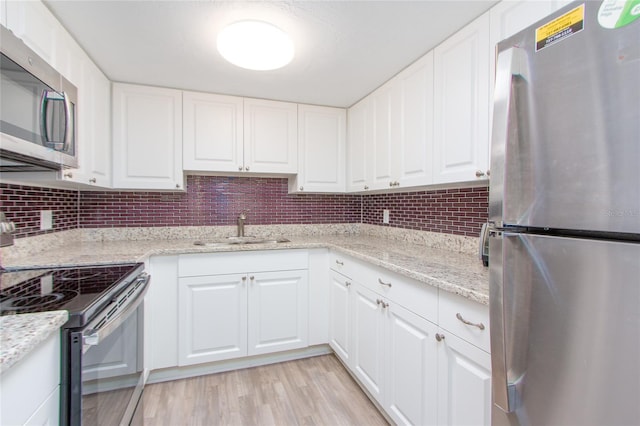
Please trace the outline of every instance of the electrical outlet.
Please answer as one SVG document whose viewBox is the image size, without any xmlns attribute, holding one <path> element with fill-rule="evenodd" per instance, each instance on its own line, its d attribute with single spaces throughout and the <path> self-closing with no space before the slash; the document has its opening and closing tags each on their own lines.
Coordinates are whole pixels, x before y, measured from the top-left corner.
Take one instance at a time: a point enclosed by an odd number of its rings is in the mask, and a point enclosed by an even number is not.
<svg viewBox="0 0 640 426">
<path fill-rule="evenodd" d="M 53 220 L 52 211 L 50 210 L 43 210 L 45 211 L 41 211 L 40 220 L 40 229 L 43 230 L 48 230 L 52 229 Z"/>
<path fill-rule="evenodd" d="M 390 217 L 390 213 L 388 209 L 384 209 L 383 212 L 383 224 L 389 224 Z"/>
</svg>

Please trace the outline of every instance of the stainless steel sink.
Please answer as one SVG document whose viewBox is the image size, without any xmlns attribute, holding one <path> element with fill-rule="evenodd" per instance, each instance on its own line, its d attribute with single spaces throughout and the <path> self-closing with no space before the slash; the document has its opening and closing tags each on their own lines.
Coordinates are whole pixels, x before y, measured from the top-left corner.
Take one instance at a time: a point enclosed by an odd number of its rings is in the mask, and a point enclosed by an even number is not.
<svg viewBox="0 0 640 426">
<path fill-rule="evenodd" d="M 203 241 L 195 241 L 193 245 L 202 246 L 221 246 L 232 245 L 255 244 L 270 244 L 283 243 L 290 242 L 290 240 L 283 238 L 262 238 L 253 236 L 249 236 L 237 237 L 231 237 L 221 238 Z"/>
</svg>

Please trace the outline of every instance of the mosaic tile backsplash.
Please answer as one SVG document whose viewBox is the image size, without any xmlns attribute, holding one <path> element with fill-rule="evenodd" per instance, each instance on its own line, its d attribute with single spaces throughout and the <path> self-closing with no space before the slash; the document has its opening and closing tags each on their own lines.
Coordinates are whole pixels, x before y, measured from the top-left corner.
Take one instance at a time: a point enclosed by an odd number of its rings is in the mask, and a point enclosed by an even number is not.
<svg viewBox="0 0 640 426">
<path fill-rule="evenodd" d="M 471 188 L 463 188 L 401 193 L 368 195 L 363 198 L 363 224 L 382 225 L 384 208 L 389 210 L 389 226 L 392 227 L 478 237 L 482 224 L 488 220 L 488 187 L 475 187 Z"/>
<path fill-rule="evenodd" d="M 238 213 L 247 209 L 247 225 L 360 223 L 382 225 L 382 209 L 390 209 L 390 227 L 421 230 L 477 237 L 482 223 L 487 220 L 488 188 L 468 188 L 389 194 L 354 195 L 288 194 L 287 178 L 187 176 L 187 193 L 158 192 L 92 191 L 81 191 L 40 188 L 0 183 L 0 208 L 17 226 L 16 238 L 79 228 L 188 226 L 214 226 L 235 225 Z M 53 230 L 40 231 L 40 210 L 53 210 Z"/>
</svg>

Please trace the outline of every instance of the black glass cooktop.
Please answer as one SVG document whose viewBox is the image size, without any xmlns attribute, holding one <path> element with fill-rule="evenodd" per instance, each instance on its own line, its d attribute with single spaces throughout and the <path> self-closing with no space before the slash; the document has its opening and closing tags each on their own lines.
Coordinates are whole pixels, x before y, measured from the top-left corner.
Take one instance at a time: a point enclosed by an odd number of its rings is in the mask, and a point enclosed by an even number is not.
<svg viewBox="0 0 640 426">
<path fill-rule="evenodd" d="M 72 267 L 23 269 L 19 270 L 0 272 L 0 315 L 40 312 L 59 310 L 69 310 L 70 318 L 75 315 L 84 315 L 91 311 L 99 310 L 101 306 L 107 303 L 119 293 L 119 289 L 124 287 L 144 269 L 144 265 L 140 263 L 126 264 Z"/>
</svg>

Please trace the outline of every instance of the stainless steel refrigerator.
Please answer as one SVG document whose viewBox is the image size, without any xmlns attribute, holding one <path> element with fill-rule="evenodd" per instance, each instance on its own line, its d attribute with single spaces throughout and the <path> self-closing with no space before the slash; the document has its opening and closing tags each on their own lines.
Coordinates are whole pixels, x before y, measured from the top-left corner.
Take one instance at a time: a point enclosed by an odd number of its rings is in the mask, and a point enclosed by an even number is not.
<svg viewBox="0 0 640 426">
<path fill-rule="evenodd" d="M 529 28 L 498 44 L 493 122 L 489 220 L 489 244 L 493 425 L 640 425 L 640 0 L 574 2 Z"/>
</svg>

